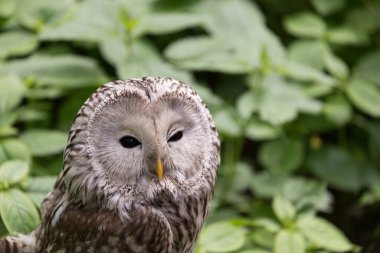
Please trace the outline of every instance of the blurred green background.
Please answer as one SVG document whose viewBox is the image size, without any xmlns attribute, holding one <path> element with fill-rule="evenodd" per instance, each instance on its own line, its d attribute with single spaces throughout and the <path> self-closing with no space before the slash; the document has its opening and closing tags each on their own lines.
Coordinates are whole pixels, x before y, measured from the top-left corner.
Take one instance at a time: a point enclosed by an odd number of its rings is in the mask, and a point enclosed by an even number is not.
<svg viewBox="0 0 380 253">
<path fill-rule="evenodd" d="M 380 252 L 380 1 L 371 0 L 296 0 L 292 1 L 270 0 L 63 0 L 0 0 L 0 202 L 0 234 L 29 233 L 39 222 L 38 206 L 53 184 L 62 166 L 62 152 L 65 146 L 68 131 L 79 108 L 96 87 L 110 80 L 146 76 L 170 76 L 192 85 L 207 103 L 215 119 L 222 141 L 222 160 L 211 214 L 201 235 L 196 252 L 287 253 Z"/>
</svg>

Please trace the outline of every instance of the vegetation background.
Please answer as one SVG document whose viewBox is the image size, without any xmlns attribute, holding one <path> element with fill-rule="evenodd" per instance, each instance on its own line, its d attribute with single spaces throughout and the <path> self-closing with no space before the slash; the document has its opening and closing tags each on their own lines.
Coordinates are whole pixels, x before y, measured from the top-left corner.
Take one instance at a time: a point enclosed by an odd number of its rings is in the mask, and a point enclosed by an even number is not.
<svg viewBox="0 0 380 253">
<path fill-rule="evenodd" d="M 83 1 L 67 0 L 0 0 L 0 198 L 1 234 L 28 233 L 39 223 L 38 206 L 53 184 L 62 166 L 62 154 L 70 125 L 83 102 L 98 86 L 110 80 L 146 76 L 169 76 L 191 84 L 201 95 L 211 109 L 223 142 L 222 161 L 211 215 L 200 237 L 196 252 L 287 253 L 380 252 L 380 2 L 373 0 L 255 0 L 87 0 Z"/>
</svg>

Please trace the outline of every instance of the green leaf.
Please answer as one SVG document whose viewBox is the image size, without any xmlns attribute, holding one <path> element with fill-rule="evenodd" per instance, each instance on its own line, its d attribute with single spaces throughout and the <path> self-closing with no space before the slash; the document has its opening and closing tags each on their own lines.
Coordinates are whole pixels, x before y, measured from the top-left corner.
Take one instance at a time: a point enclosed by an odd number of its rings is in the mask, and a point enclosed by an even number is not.
<svg viewBox="0 0 380 253">
<path fill-rule="evenodd" d="M 241 131 L 240 125 L 239 125 L 231 112 L 227 110 L 223 110 L 216 112 L 214 115 L 214 120 L 216 125 L 219 132 L 228 136 L 239 136 Z"/>
<path fill-rule="evenodd" d="M 326 31 L 326 25 L 322 19 L 316 15 L 312 13 L 306 12 L 294 14 L 285 19 L 284 25 L 286 30 L 291 34 L 297 36 L 309 38 L 319 38 L 323 37 Z"/>
<path fill-rule="evenodd" d="M 192 70 L 202 70 L 217 71 L 227 73 L 246 73 L 253 69 L 248 62 L 234 54 L 230 47 L 229 47 L 222 41 L 207 37 L 196 37 L 194 38 L 182 39 L 173 43 L 166 49 L 165 54 L 173 63 L 182 68 Z"/>
<path fill-rule="evenodd" d="M 118 77 L 122 79 L 134 78 L 144 76 L 168 76 L 191 84 L 193 80 L 191 76 L 188 72 L 182 71 L 176 68 L 162 59 L 160 54 L 156 50 L 153 45 L 145 41 L 137 40 L 130 45 L 124 45 L 125 48 L 121 51 L 121 55 L 119 56 L 120 52 L 116 51 L 108 51 L 108 58 L 113 59 L 113 63 L 117 69 Z M 118 48 L 122 48 L 123 46 L 119 44 Z"/>
<path fill-rule="evenodd" d="M 315 180 L 306 179 L 292 176 L 288 178 L 284 181 L 282 185 L 278 186 L 279 190 L 277 194 L 280 194 L 293 203 L 294 203 L 296 210 L 306 210 L 304 209 L 313 210 L 324 211 L 326 212 L 331 210 L 331 204 L 332 200 L 330 194 L 327 190 L 326 183 Z"/>
<path fill-rule="evenodd" d="M 26 194 L 32 201 L 36 207 L 40 207 L 41 205 L 41 204 L 46 197 L 48 195 L 45 193 L 41 193 L 29 192 L 25 192 Z"/>
<path fill-rule="evenodd" d="M 78 5 L 64 20 L 64 22 L 60 22 L 59 25 L 46 27 L 40 35 L 41 39 L 46 40 L 61 40 L 88 41 L 99 42 L 113 38 L 124 38 L 125 34 L 125 30 L 120 19 L 120 10 L 118 2 L 114 1 L 90 0 L 78 3 Z M 88 18 L 90 17 L 97 17 L 95 18 Z"/>
<path fill-rule="evenodd" d="M 367 40 L 365 37 L 363 38 L 362 34 L 358 33 L 356 28 L 346 27 L 338 27 L 340 28 L 335 28 L 328 31 L 326 36 L 329 42 L 340 45 L 358 45 L 363 44 L 367 42 Z"/>
<path fill-rule="evenodd" d="M 346 3 L 346 1 L 344 0 L 332 0 L 334 1 L 328 0 L 312 0 L 311 2 L 316 10 L 321 14 L 324 15 L 328 15 L 334 13 L 343 9 Z"/>
<path fill-rule="evenodd" d="M 334 86 L 326 85 L 315 83 L 309 83 L 305 84 L 303 83 L 299 83 L 298 85 L 302 90 L 304 94 L 308 96 L 317 98 L 318 97 L 322 97 L 331 94 L 334 90 Z"/>
<path fill-rule="evenodd" d="M 24 122 L 41 121 L 47 118 L 47 113 L 44 111 L 34 108 L 26 106 L 27 107 L 24 107 L 18 108 L 17 113 L 17 121 L 20 122 Z M 27 95 L 29 95 L 28 92 Z"/>
<path fill-rule="evenodd" d="M 302 216 L 297 222 L 298 227 L 300 231 L 306 238 L 312 242 L 318 247 L 336 252 L 344 252 L 348 251 L 352 249 L 352 245 L 347 239 L 342 232 L 341 232 L 333 225 L 327 221 L 323 219 L 317 217 L 311 216 Z"/>
<path fill-rule="evenodd" d="M 202 99 L 205 102 L 212 112 L 214 108 L 218 108 L 222 105 L 223 101 L 222 100 L 218 95 L 219 94 L 214 93 L 208 86 L 199 84 L 194 81 L 188 84 L 197 92 Z"/>
<path fill-rule="evenodd" d="M 331 87 L 335 86 L 335 80 L 329 76 L 318 70 L 308 66 L 295 62 L 291 61 L 287 61 L 278 66 L 278 71 L 282 74 L 288 77 L 304 82 L 314 82 L 320 85 Z M 321 51 L 321 56 L 323 56 L 323 51 Z"/>
<path fill-rule="evenodd" d="M 29 167 L 28 165 L 25 161 L 17 160 L 10 160 L 5 162 L 0 165 L 0 184 L 9 184 L 9 185 L 18 183 L 27 177 L 29 171 Z"/>
<path fill-rule="evenodd" d="M 276 172 L 284 173 L 288 173 L 297 170 L 300 166 L 303 161 L 304 157 L 304 147 L 302 141 L 297 139 L 290 139 L 288 140 L 277 140 L 263 143 L 260 148 L 258 156 L 259 162 L 267 169 Z"/>
<path fill-rule="evenodd" d="M 291 223 L 294 219 L 296 215 L 296 211 L 294 207 L 291 202 L 284 198 L 276 195 L 272 203 L 272 207 L 276 216 L 279 220 L 285 224 L 287 224 Z"/>
<path fill-rule="evenodd" d="M 8 112 L 17 106 L 21 101 L 23 97 L 25 90 L 25 88 L 23 84 L 20 79 L 13 75 L 0 75 L 0 114 L 2 114 L 6 112 Z"/>
<path fill-rule="evenodd" d="M 380 202 L 380 184 L 375 184 L 377 185 L 374 185 L 362 195 L 359 202 L 360 202 L 360 205 L 370 205 Z"/>
<path fill-rule="evenodd" d="M 340 79 L 345 79 L 348 74 L 348 69 L 344 62 L 332 54 L 327 44 L 319 41 L 308 41 L 298 41 L 292 44 L 289 54 L 290 54 L 290 61 L 285 61 L 284 63 L 277 67 L 278 72 L 292 79 L 303 82 L 301 83 L 295 83 L 303 92 L 306 95 L 314 97 L 319 97 L 331 93 L 336 85 L 337 81 L 323 72 L 324 68 L 336 77 Z"/>
<path fill-rule="evenodd" d="M 0 164 L 7 160 L 7 156 L 1 144 L 0 146 Z"/>
<path fill-rule="evenodd" d="M 215 48 L 222 49 L 224 45 L 219 41 L 207 36 L 198 36 L 200 37 L 195 37 L 183 39 L 173 43 L 165 50 L 165 56 L 172 60 L 177 61 L 183 61 L 187 59 L 196 58 L 200 57 L 205 54 L 208 53 L 211 49 Z"/>
<path fill-rule="evenodd" d="M 270 123 L 273 125 L 281 125 L 295 119 L 300 111 L 312 114 L 316 114 L 320 112 L 321 108 L 320 102 L 305 95 L 301 91 L 298 87 L 287 82 L 283 77 L 276 75 L 269 75 L 264 79 L 262 84 L 263 88 L 259 105 L 259 115 L 261 119 Z"/>
<path fill-rule="evenodd" d="M 373 52 L 364 57 L 360 60 L 358 65 L 356 68 L 356 73 L 358 76 L 380 85 L 380 73 L 377 67 L 378 66 L 380 65 L 380 50 Z"/>
<path fill-rule="evenodd" d="M 283 230 L 277 234 L 275 239 L 274 248 L 274 253 L 305 253 L 306 251 L 306 245 L 304 237 L 300 234 L 296 232 L 285 230 Z"/>
<path fill-rule="evenodd" d="M 272 248 L 274 244 L 275 237 L 273 233 L 269 232 L 268 231 L 263 229 L 257 228 L 252 232 L 251 237 L 252 240 L 255 244 L 264 248 Z"/>
<path fill-rule="evenodd" d="M 79 56 L 71 55 L 34 55 L 26 59 L 10 61 L 0 65 L 0 73 L 12 73 L 24 77 L 28 77 L 30 78 L 39 84 L 62 88 L 73 88 L 87 86 L 94 86 L 105 81 L 105 75 L 93 59 Z"/>
<path fill-rule="evenodd" d="M 245 129 L 245 136 L 250 139 L 259 141 L 262 140 L 268 140 L 276 138 L 280 136 L 281 132 L 280 128 L 275 127 L 267 123 L 260 120 L 256 117 L 251 117 L 251 118 L 248 124 Z"/>
<path fill-rule="evenodd" d="M 37 37 L 33 34 L 25 32 L 17 31 L 12 31 L 8 32 L 0 34 L 0 49 L 1 47 L 0 55 L 0 59 L 6 58 L 10 56 L 16 56 L 26 54 L 32 51 L 37 47 L 38 43 Z"/>
<path fill-rule="evenodd" d="M 39 207 L 41 204 L 43 200 L 51 190 L 52 190 L 57 179 L 55 176 L 42 176 L 40 177 L 32 177 L 28 179 L 27 183 L 23 188 L 28 196 L 29 196 L 36 206 Z"/>
<path fill-rule="evenodd" d="M 348 74 L 348 67 L 345 62 L 333 54 L 328 50 L 327 49 L 323 55 L 324 66 L 325 65 L 327 70 L 334 76 L 341 79 L 346 78 L 347 78 Z"/>
<path fill-rule="evenodd" d="M 199 10 L 202 14 L 209 14 L 205 16 L 205 26 L 212 34 L 216 34 L 221 37 L 227 33 L 238 35 L 243 31 L 248 32 L 247 36 L 253 36 L 254 34 L 250 30 L 251 28 L 255 30 L 263 29 L 262 27 L 265 21 L 263 15 L 257 5 L 248 1 L 237 0 L 228 0 L 216 4 L 211 1 L 206 1 L 198 6 Z M 225 38 L 228 40 L 240 39 L 236 37 L 237 38 Z"/>
<path fill-rule="evenodd" d="M 256 111 L 258 108 L 258 100 L 252 92 L 247 91 L 240 96 L 237 101 L 237 110 L 240 116 L 244 119 L 248 119 L 251 117 L 252 113 Z"/>
<path fill-rule="evenodd" d="M 30 151 L 27 146 L 23 142 L 18 139 L 14 138 L 8 138 L 10 139 L 5 139 L 0 142 L 0 145 L 3 149 L 7 159 L 10 160 L 15 159 L 25 161 L 26 163 L 30 163 L 31 161 L 31 155 Z"/>
<path fill-rule="evenodd" d="M 52 190 L 57 178 L 53 176 L 44 176 L 40 177 L 33 177 L 29 178 L 27 183 L 25 187 L 24 188 L 25 191 L 30 192 L 35 192 L 47 194 L 48 192 Z"/>
<path fill-rule="evenodd" d="M 301 40 L 297 40 L 291 44 L 288 50 L 290 60 L 301 64 L 302 65 L 306 65 L 314 69 L 319 70 L 323 69 L 323 59 L 322 57 L 325 51 L 326 45 L 319 41 Z"/>
<path fill-rule="evenodd" d="M 265 171 L 264 172 L 258 173 L 253 177 L 252 178 L 252 185 L 251 185 L 254 193 L 261 198 L 274 198 L 276 194 L 277 195 L 281 194 L 282 186 L 283 186 L 286 179 L 284 175 L 274 175 Z"/>
<path fill-rule="evenodd" d="M 180 30 L 200 25 L 203 20 L 201 16 L 195 14 L 189 13 L 174 12 L 172 13 L 168 12 L 166 13 L 151 13 L 142 18 L 133 31 L 136 36 L 140 36 L 143 34 L 162 34 L 176 32 Z"/>
<path fill-rule="evenodd" d="M 63 96 L 64 91 L 58 87 L 49 87 L 43 86 L 41 87 L 33 87 L 33 89 L 30 89 L 26 92 L 25 96 L 28 98 L 37 99 L 55 99 Z"/>
<path fill-rule="evenodd" d="M 212 34 L 219 38 L 223 39 L 229 44 L 234 45 L 234 47 L 242 53 L 245 51 L 248 59 L 254 55 L 259 55 L 262 48 L 266 46 L 271 59 L 275 61 L 285 56 L 283 47 L 278 40 L 273 34 L 265 25 L 265 19 L 258 6 L 253 2 L 241 0 L 228 0 L 226 1 L 222 1 L 218 4 L 214 4 L 213 1 L 205 1 L 204 5 L 199 5 L 200 12 L 205 16 L 205 28 Z M 240 49 L 235 46 L 241 45 Z"/>
<path fill-rule="evenodd" d="M 220 1 L 216 5 L 214 1 L 201 1 L 196 6 L 196 12 L 204 17 L 204 28 L 209 34 L 223 45 L 227 46 L 228 50 L 219 50 L 215 49 L 208 51 L 204 58 L 210 61 L 213 65 L 214 71 L 220 71 L 230 73 L 237 73 L 243 70 L 248 71 L 260 66 L 260 61 L 259 57 L 263 51 L 266 51 L 272 63 L 281 61 L 285 56 L 285 51 L 278 38 L 266 27 L 264 18 L 260 10 L 254 2 L 245 0 L 226 0 Z M 227 65 L 223 70 L 223 64 Z M 206 64 L 202 66 L 207 68 Z M 234 64 L 236 69 L 232 68 Z"/>
<path fill-rule="evenodd" d="M 330 185 L 346 191 L 356 191 L 360 189 L 362 183 L 361 179 L 365 171 L 365 169 L 362 164 L 358 163 L 352 156 L 352 155 L 345 150 L 341 148 L 331 146 L 327 146 L 322 149 L 317 151 L 312 152 L 309 157 L 308 164 L 312 171 L 317 175 L 327 181 Z"/>
<path fill-rule="evenodd" d="M 56 130 L 38 129 L 29 129 L 22 133 L 21 137 L 22 141 L 26 143 L 30 150 L 33 156 L 42 156 L 56 154 L 62 152 L 66 144 L 67 140 L 67 134 L 64 132 Z"/>
<path fill-rule="evenodd" d="M 5 136 L 5 137 L 14 135 L 18 133 L 18 129 L 14 128 L 12 125 L 16 122 L 17 118 L 17 113 L 14 111 L 10 112 L 2 113 L 0 119 L 0 132 L 1 136 Z"/>
<path fill-rule="evenodd" d="M 251 250 L 246 250 L 240 251 L 237 253 L 271 253 L 271 252 L 266 250 L 260 249 L 249 249 Z"/>
<path fill-rule="evenodd" d="M 37 226 L 40 221 L 38 212 L 36 208 L 30 198 L 18 189 L 12 189 L 9 191 L 4 191 L 0 192 L 0 212 L 2 220 L 4 224 L 8 231 L 12 234 L 20 233 L 27 234 L 31 232 Z"/>
<path fill-rule="evenodd" d="M 251 187 L 255 195 L 261 198 L 273 198 L 278 195 L 283 196 L 294 204 L 297 209 L 308 207 L 318 210 L 329 211 L 331 200 L 326 189 L 326 184 L 313 180 L 293 176 L 275 175 L 265 172 L 257 173 L 251 178 Z"/>
<path fill-rule="evenodd" d="M 247 212 L 251 210 L 251 206 L 249 202 L 249 197 L 244 194 L 250 186 L 253 175 L 252 169 L 250 165 L 243 162 L 239 162 L 234 165 L 226 165 L 222 164 L 221 169 L 222 172 L 229 173 L 228 170 L 233 168 L 234 174 L 233 180 L 229 181 L 230 183 L 227 193 L 222 191 L 216 193 L 216 195 L 223 194 L 223 200 L 229 204 L 234 206 L 235 210 L 244 211 L 246 210 Z M 235 215 L 229 218 L 236 218 L 236 213 Z"/>
<path fill-rule="evenodd" d="M 13 20 L 22 26 L 35 31 L 39 31 L 45 26 L 49 23 L 53 23 L 55 21 L 59 19 L 65 14 L 70 2 L 64 1 L 58 1 L 56 2 L 48 0 L 35 0 L 31 1 L 27 0 L 17 0 L 16 8 L 12 16 Z"/>
<path fill-rule="evenodd" d="M 0 2 L 0 17 L 5 18 L 9 17 L 14 11 L 16 7 L 17 2 L 13 0 L 3 0 L 1 1 Z"/>
<path fill-rule="evenodd" d="M 362 79 L 355 79 L 350 82 L 347 88 L 347 92 L 348 96 L 354 105 L 364 112 L 374 117 L 380 117 L 380 90 L 373 83 L 366 81 Z"/>
<path fill-rule="evenodd" d="M 267 88 L 260 105 L 259 112 L 260 119 L 261 119 L 270 123 L 273 125 L 280 125 L 286 123 L 295 119 L 297 115 L 297 106 L 294 102 L 295 97 L 299 94 L 295 94 L 292 90 L 285 89 L 281 90 L 273 88 Z M 285 93 L 281 92 L 285 90 Z"/>
<path fill-rule="evenodd" d="M 114 39 L 115 38 L 111 38 L 109 39 L 105 39 L 100 43 L 99 48 L 102 55 L 107 61 L 115 67 L 117 67 L 122 66 L 122 65 L 127 59 L 130 53 L 129 51 L 131 50 L 124 41 L 118 38 Z"/>
<path fill-rule="evenodd" d="M 245 239 L 245 234 L 243 230 L 230 224 L 231 223 L 223 221 L 221 222 L 214 223 L 205 227 L 205 228 L 201 233 L 199 241 L 199 245 L 207 252 L 216 252 L 221 253 L 234 251 L 240 249 L 244 245 Z"/>
<path fill-rule="evenodd" d="M 324 105 L 323 112 L 326 117 L 332 122 L 339 126 L 341 126 L 347 123 L 348 123 L 352 116 L 352 109 L 350 104 L 345 97 L 341 94 L 337 94 L 332 96 L 327 97 L 326 102 Z"/>
<path fill-rule="evenodd" d="M 253 221 L 254 226 L 263 228 L 264 229 L 269 232 L 274 233 L 278 232 L 280 230 L 281 226 L 274 220 L 267 218 L 258 218 L 254 220 Z"/>
<path fill-rule="evenodd" d="M 8 126 L 4 125 L 6 126 L 0 126 L 0 137 L 7 137 L 15 135 L 18 133 L 18 129 L 14 128 L 15 127 Z"/>
</svg>

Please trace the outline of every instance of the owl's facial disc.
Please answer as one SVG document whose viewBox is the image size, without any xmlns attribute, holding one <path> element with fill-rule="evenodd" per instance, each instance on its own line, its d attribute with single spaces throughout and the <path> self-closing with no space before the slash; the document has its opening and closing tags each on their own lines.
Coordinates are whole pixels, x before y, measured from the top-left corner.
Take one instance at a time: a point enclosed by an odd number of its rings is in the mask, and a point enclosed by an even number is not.
<svg viewBox="0 0 380 253">
<path fill-rule="evenodd" d="M 77 115 L 69 134 L 69 144 L 65 148 L 63 178 L 68 191 L 86 203 L 97 203 L 110 209 L 124 207 L 124 202 L 156 198 L 162 191 L 176 194 L 197 191 L 199 187 L 210 186 L 213 182 L 220 158 L 219 154 L 220 144 L 213 120 L 207 108 L 195 91 L 184 84 L 173 79 L 160 77 L 156 78 L 147 77 L 139 79 L 121 80 L 108 83 L 98 89 L 83 105 Z"/>
<path fill-rule="evenodd" d="M 167 94 L 159 97 L 155 100 L 150 100 L 135 94 L 126 97 L 122 96 L 107 105 L 101 110 L 97 112 L 97 117 L 93 120 L 90 131 L 90 136 L 96 156 L 94 160 L 95 167 L 109 178 L 123 185 L 142 185 L 146 182 L 151 181 L 158 182 L 164 179 L 173 180 L 177 182 L 184 182 L 199 172 L 207 144 L 203 142 L 207 137 L 208 122 L 199 115 L 199 108 L 191 102 L 175 94 Z"/>
<path fill-rule="evenodd" d="M 184 98 L 179 94 L 168 93 L 159 98 L 153 105 L 154 118 L 154 122 L 157 135 L 159 141 L 161 156 L 164 168 L 164 178 L 171 178 L 181 182 L 185 182 L 190 178 L 199 172 L 202 165 L 201 162 L 206 151 L 205 148 L 208 144 L 204 142 L 207 138 L 207 125 L 203 117 L 199 117 L 199 112 L 200 108 L 190 100 Z"/>
</svg>

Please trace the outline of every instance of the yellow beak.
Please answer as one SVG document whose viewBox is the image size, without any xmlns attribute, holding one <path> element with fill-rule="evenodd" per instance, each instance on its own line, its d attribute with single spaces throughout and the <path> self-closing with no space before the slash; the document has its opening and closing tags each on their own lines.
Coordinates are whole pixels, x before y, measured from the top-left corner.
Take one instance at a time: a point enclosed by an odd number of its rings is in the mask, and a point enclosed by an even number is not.
<svg viewBox="0 0 380 253">
<path fill-rule="evenodd" d="M 157 158 L 156 170 L 157 174 L 157 175 L 160 181 L 163 177 L 163 167 L 162 162 L 160 158 Z"/>
</svg>

